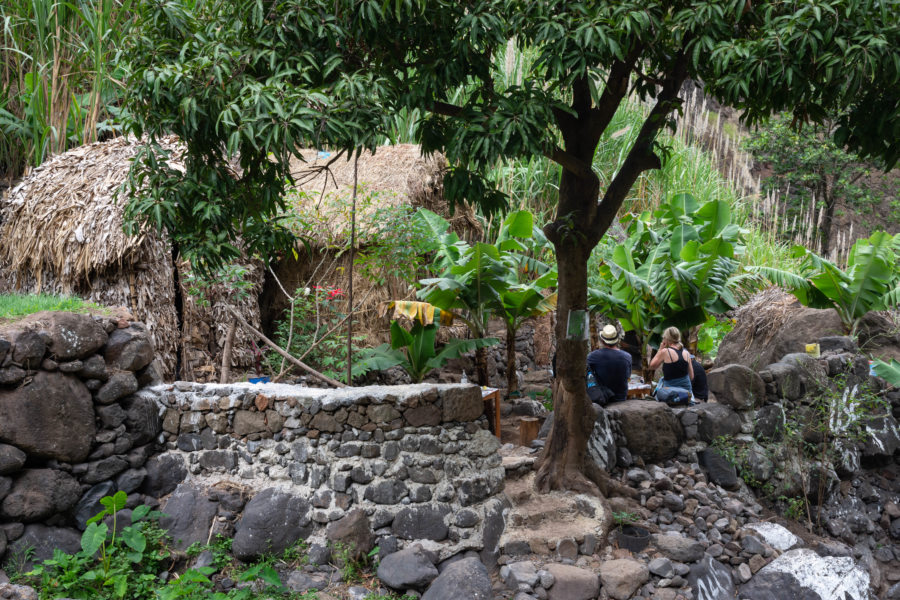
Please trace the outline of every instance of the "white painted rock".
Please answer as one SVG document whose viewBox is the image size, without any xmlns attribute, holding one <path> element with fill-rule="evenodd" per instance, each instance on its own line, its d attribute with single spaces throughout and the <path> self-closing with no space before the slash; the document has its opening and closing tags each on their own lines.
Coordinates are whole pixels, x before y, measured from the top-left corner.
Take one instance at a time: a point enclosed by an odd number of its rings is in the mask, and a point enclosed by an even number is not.
<svg viewBox="0 0 900 600">
<path fill-rule="evenodd" d="M 815 595 L 822 600 L 870 600 L 869 585 L 870 581 L 868 573 L 856 566 L 854 560 L 849 557 L 822 557 L 808 549 L 795 549 L 785 553 L 763 568 L 746 584 L 739 588 L 739 597 L 757 600 L 782 600 L 788 598 L 806 598 Z"/>
<path fill-rule="evenodd" d="M 754 530 L 760 535 L 769 546 L 782 552 L 804 545 L 802 540 L 784 527 L 775 523 L 767 522 L 746 524 L 745 528 Z"/>
</svg>

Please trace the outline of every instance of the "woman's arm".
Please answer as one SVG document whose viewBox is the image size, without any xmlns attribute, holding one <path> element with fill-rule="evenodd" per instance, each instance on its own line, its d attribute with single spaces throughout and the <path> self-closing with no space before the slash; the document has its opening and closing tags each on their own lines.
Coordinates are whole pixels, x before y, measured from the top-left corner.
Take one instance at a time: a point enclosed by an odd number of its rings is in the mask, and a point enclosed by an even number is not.
<svg viewBox="0 0 900 600">
<path fill-rule="evenodd" d="M 659 368 L 663 362 L 664 355 L 664 351 L 667 347 L 663 342 L 655 355 L 654 355 L 649 364 L 650 370 L 654 371 Z"/>
<path fill-rule="evenodd" d="M 688 366 L 688 372 L 690 380 L 693 381 L 694 377 L 694 372 L 692 363 L 692 359 L 690 355 L 686 349 L 682 349 L 682 356 L 686 359 Z"/>
</svg>

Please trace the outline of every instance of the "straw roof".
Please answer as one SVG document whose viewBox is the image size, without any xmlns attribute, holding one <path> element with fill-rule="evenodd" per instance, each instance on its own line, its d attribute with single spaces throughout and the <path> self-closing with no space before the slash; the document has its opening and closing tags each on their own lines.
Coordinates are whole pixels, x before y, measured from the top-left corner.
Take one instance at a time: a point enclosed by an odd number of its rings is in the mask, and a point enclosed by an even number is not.
<svg viewBox="0 0 900 600">
<path fill-rule="evenodd" d="M 139 258 L 158 238 L 152 233 L 145 232 L 131 238 L 124 233 L 122 207 L 114 201 L 115 192 L 122 183 L 138 146 L 123 137 L 109 141 L 83 146 L 52 158 L 34 170 L 9 192 L 0 212 L 0 258 L 19 281 L 33 277 L 36 291 L 42 290 L 45 275 L 51 275 L 64 292 L 72 292 L 93 275 L 106 271 L 113 265 L 119 268 L 139 264 Z M 174 140 L 168 139 L 163 143 L 170 151 L 175 149 Z"/>
<path fill-rule="evenodd" d="M 169 242 L 151 230 L 130 238 L 123 231 L 123 201 L 116 201 L 115 194 L 125 178 L 138 146 L 134 140 L 121 137 L 80 147 L 53 157 L 20 181 L 0 202 L 0 291 L 37 292 L 77 295 L 106 306 L 125 306 L 138 319 L 147 325 L 167 377 L 174 376 L 179 349 L 187 359 L 192 347 L 213 348 L 224 343 L 224 334 L 213 333 L 211 346 L 209 336 L 210 328 L 221 329 L 225 308 L 217 305 L 231 298 L 221 290 L 208 308 L 185 311 L 185 322 L 180 324 L 176 310 L 175 267 Z M 236 334 L 234 366 L 249 366 L 253 361 L 242 348 L 249 345 L 249 334 Z M 258 309 L 244 302 L 238 308 L 251 324 L 259 324 Z M 161 140 L 167 150 L 178 152 L 179 145 L 174 137 Z M 259 288 L 262 281 L 261 268 L 251 272 L 252 283 Z M 208 337 L 182 335 L 182 325 L 185 332 L 204 331 Z M 186 367 L 200 366 L 199 361 L 186 360 Z M 189 377 L 194 373 L 190 367 L 183 375 Z"/>
<path fill-rule="evenodd" d="M 297 259 L 288 255 L 275 266 L 260 299 L 264 325 L 270 330 L 290 304 L 286 294 L 313 284 L 346 288 L 350 262 L 349 255 L 341 252 L 349 245 L 355 159 L 327 151 L 302 150 L 303 161 L 294 158 L 291 164 L 296 186 L 288 198 L 295 230 L 311 247 L 299 250 Z M 454 214 L 450 215 L 449 206 L 443 197 L 443 177 L 447 166 L 445 157 L 437 153 L 424 157 L 418 145 L 379 146 L 374 154 L 367 151 L 359 155 L 357 178 L 358 185 L 356 222 L 358 247 L 363 248 L 375 241 L 380 211 L 392 207 L 424 207 L 446 218 L 459 236 L 469 240 L 481 240 L 483 231 L 471 206 L 457 206 Z M 377 308 L 382 302 L 413 297 L 408 283 L 389 273 L 377 284 L 357 275 L 354 282 L 354 298 L 360 313 L 353 328 L 372 345 L 388 338 L 388 321 Z"/>
<path fill-rule="evenodd" d="M 373 232 L 372 218 L 379 208 L 404 205 L 426 208 L 447 218 L 453 230 L 466 239 L 480 238 L 483 232 L 471 206 L 457 206 L 454 215 L 449 215 L 449 204 L 443 199 L 443 175 L 446 168 L 446 159 L 438 153 L 423 157 L 420 146 L 411 143 L 379 147 L 374 154 L 367 151 L 361 153 L 358 160 L 357 233 L 359 244 L 365 245 Z M 305 231 L 310 241 L 326 246 L 349 239 L 350 203 L 353 192 L 355 158 L 325 151 L 302 150 L 304 161 L 294 158 L 291 162 L 291 170 L 296 182 L 292 203 L 294 210 L 312 224 L 312 231 Z"/>
</svg>

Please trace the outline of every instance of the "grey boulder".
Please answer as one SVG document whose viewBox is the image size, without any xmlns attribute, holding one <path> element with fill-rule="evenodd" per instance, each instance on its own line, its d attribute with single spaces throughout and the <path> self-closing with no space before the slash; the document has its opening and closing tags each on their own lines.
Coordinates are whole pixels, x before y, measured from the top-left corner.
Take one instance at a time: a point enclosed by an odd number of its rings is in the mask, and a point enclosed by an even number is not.
<svg viewBox="0 0 900 600">
<path fill-rule="evenodd" d="M 377 572 L 379 579 L 388 587 L 399 590 L 405 590 L 411 588 L 421 590 L 425 588 L 438 577 L 439 573 L 430 556 L 422 548 L 418 543 L 389 555 L 384 558 L 379 565 Z"/>
<path fill-rule="evenodd" d="M 147 332 L 143 325 L 136 323 L 131 323 L 127 328 L 117 329 L 110 335 L 104 351 L 104 357 L 108 366 L 115 369 L 130 371 L 137 371 L 148 365 L 154 359 L 154 348 Z"/>
<path fill-rule="evenodd" d="M 268 488 L 255 495 L 246 505 L 243 515 L 236 525 L 232 546 L 232 553 L 242 561 L 251 561 L 267 553 L 279 554 L 291 547 L 298 541 L 306 538 L 311 532 L 310 506 L 306 499 L 272 488 Z"/>
<path fill-rule="evenodd" d="M 218 503 L 211 501 L 206 491 L 190 484 L 180 484 L 160 509 L 166 515 L 160 519 L 159 523 L 162 528 L 167 530 L 173 541 L 173 547 L 179 550 L 185 550 L 194 542 L 206 543 L 209 538 L 209 531 L 218 509 Z"/>
<path fill-rule="evenodd" d="M 88 456 L 96 430 L 94 410 L 90 393 L 81 381 L 74 377 L 56 372 L 39 371 L 29 384 L 17 389 L 0 391 L 0 441 L 9 443 L 31 455 L 72 463 L 81 462 Z"/>
<path fill-rule="evenodd" d="M 65 472 L 48 469 L 30 469 L 24 471 L 14 482 L 10 492 L 2 501 L 2 514 L 10 520 L 28 522 L 40 521 L 65 512 L 75 506 L 81 496 L 80 486 L 76 480 Z"/>
<path fill-rule="evenodd" d="M 475 557 L 461 559 L 447 566 L 439 576 L 435 579 L 422 597 L 422 600 L 491 600 L 493 596 L 490 576 L 485 566 Z"/>
</svg>

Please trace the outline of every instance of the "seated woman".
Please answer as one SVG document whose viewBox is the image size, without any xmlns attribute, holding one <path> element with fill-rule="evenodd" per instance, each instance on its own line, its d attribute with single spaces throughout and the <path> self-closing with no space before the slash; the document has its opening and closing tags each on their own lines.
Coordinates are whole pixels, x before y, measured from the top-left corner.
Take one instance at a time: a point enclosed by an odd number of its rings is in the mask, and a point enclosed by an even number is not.
<svg viewBox="0 0 900 600">
<path fill-rule="evenodd" d="M 681 333 L 676 327 L 669 327 L 663 333 L 662 340 L 659 350 L 650 361 L 649 368 L 654 371 L 662 365 L 663 377 L 659 382 L 657 389 L 661 387 L 669 387 L 680 388 L 692 391 L 691 381 L 694 377 L 693 367 L 690 355 L 681 343 Z"/>
</svg>

